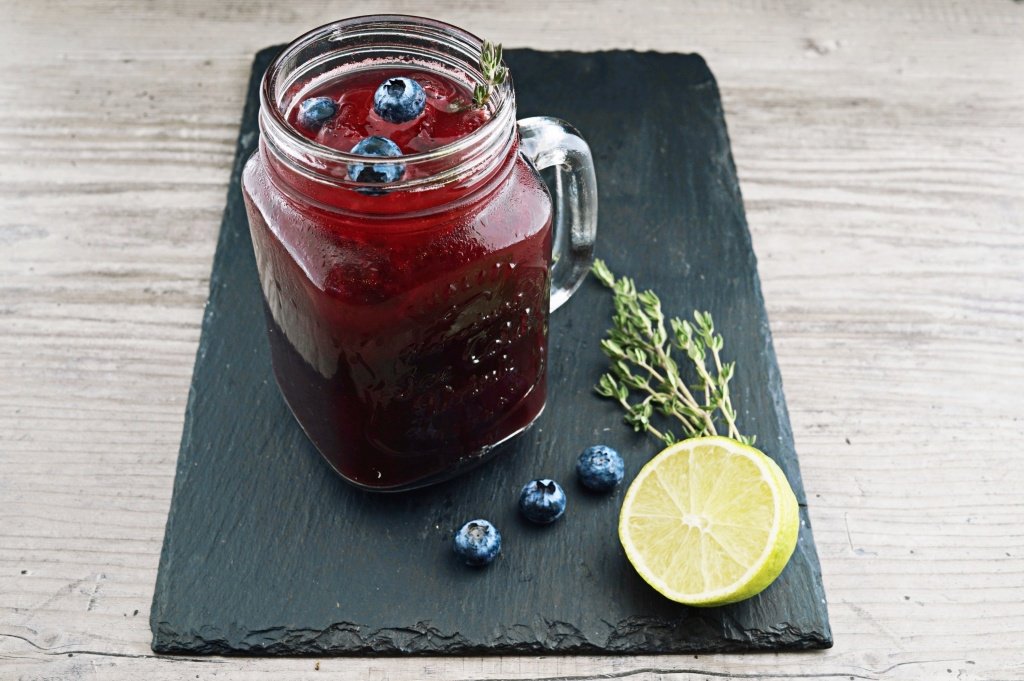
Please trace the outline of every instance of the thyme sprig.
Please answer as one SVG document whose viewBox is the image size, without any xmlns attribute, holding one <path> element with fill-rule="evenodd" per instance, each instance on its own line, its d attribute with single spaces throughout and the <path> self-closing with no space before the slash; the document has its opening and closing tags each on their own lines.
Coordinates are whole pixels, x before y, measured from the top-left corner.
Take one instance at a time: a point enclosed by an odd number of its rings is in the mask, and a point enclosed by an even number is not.
<svg viewBox="0 0 1024 681">
<path fill-rule="evenodd" d="M 604 261 L 596 259 L 591 271 L 601 283 L 613 291 L 615 311 L 607 337 L 601 341 L 601 348 L 610 361 L 610 371 L 602 375 L 595 389 L 599 395 L 617 401 L 626 412 L 624 420 L 638 432 L 648 432 L 668 445 L 682 439 L 719 434 L 715 416 L 720 413 L 727 435 L 741 442 L 753 445 L 755 436 L 746 437 L 739 432 L 728 385 L 735 373 L 735 362 L 723 362 L 721 355 L 724 345 L 724 337 L 716 332 L 710 312 L 694 311 L 693 322 L 676 318 L 667 321 L 673 333 L 670 339 L 660 300 L 652 290 L 637 292 L 634 281 L 627 277 L 616 278 Z M 672 354 L 673 350 L 681 350 L 693 366 L 697 379 L 697 385 L 687 385 Z M 656 412 L 668 419 L 676 419 L 681 429 L 680 439 L 670 430 L 657 427 L 651 422 Z"/>
<path fill-rule="evenodd" d="M 484 82 L 476 85 L 474 89 L 472 104 L 462 99 L 455 100 L 450 106 L 452 113 L 486 106 L 494 89 L 504 83 L 510 70 L 502 64 L 503 53 L 501 43 L 496 44 L 484 39 L 482 46 L 479 63 Z"/>
<path fill-rule="evenodd" d="M 473 97 L 474 104 L 479 107 L 486 105 L 494 88 L 504 83 L 508 74 L 508 68 L 502 65 L 502 45 L 485 40 L 482 46 L 480 65 L 485 82 L 475 87 Z"/>
</svg>

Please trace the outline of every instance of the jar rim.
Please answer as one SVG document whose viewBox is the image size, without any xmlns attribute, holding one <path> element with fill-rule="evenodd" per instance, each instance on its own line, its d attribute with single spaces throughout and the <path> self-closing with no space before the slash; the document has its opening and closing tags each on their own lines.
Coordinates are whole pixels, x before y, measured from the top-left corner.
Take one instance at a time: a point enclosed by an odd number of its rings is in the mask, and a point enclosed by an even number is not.
<svg viewBox="0 0 1024 681">
<path fill-rule="evenodd" d="M 260 86 L 260 128 L 278 152 L 283 144 L 288 146 L 286 156 L 316 159 L 318 166 L 365 163 L 368 157 L 332 148 L 303 136 L 290 125 L 278 99 L 278 77 L 291 58 L 319 41 L 337 42 L 378 31 L 381 35 L 403 33 L 440 41 L 466 58 L 468 64 L 460 66 L 470 78 L 483 82 L 478 64 L 484 41 L 465 30 L 448 23 L 425 17 L 400 14 L 377 14 L 352 17 L 319 26 L 294 39 L 268 66 Z M 409 165 L 440 162 L 450 158 L 457 158 L 479 146 L 487 146 L 492 137 L 498 141 L 508 136 L 501 132 L 507 126 L 514 130 L 515 110 L 514 90 L 510 74 L 494 91 L 490 101 L 494 103 L 490 116 L 477 128 L 456 140 L 427 151 L 393 157 L 372 157 L 374 165 Z M 401 190 L 438 182 L 437 174 L 387 183 L 388 190 Z M 332 175 L 324 178 L 332 183 L 355 187 L 381 187 L 377 184 L 358 182 Z M 295 167 L 294 158 L 285 158 L 294 169 L 305 175 L 323 176 L 312 167 Z M 454 176 L 459 168 L 467 163 L 463 161 L 440 175 Z"/>
</svg>

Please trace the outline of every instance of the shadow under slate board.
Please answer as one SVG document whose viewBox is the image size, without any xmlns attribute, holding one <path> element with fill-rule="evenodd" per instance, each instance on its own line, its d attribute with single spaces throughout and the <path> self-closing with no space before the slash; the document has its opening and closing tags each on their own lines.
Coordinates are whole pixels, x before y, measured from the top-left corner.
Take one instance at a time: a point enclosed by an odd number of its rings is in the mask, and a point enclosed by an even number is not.
<svg viewBox="0 0 1024 681">
<path fill-rule="evenodd" d="M 347 486 L 320 458 L 287 409 L 272 378 L 258 281 L 239 185 L 240 168 L 257 143 L 257 85 L 278 47 L 256 55 L 187 408 L 174 490 L 151 614 L 154 650 L 161 653 L 291 655 L 364 654 L 665 653 L 825 648 L 832 644 L 824 592 L 780 378 L 716 84 L 703 60 L 695 55 L 618 52 L 580 53 L 509 50 L 506 56 L 517 86 L 520 116 L 553 115 L 572 122 L 590 142 L 597 164 L 601 216 L 597 250 L 613 270 L 659 292 L 671 315 L 687 316 L 695 308 L 711 310 L 738 367 L 733 389 L 743 431 L 757 434 L 759 446 L 782 466 L 798 497 L 803 521 L 797 550 L 780 578 L 762 594 L 745 602 L 713 609 L 695 609 L 672 603 L 649 588 L 629 565 L 617 540 L 616 521 L 625 485 L 608 496 L 588 494 L 575 482 L 574 459 L 584 446 L 604 442 L 625 454 L 627 483 L 660 447 L 622 425 L 620 409 L 591 390 L 606 365 L 598 344 L 610 322 L 612 296 L 591 279 L 551 318 L 549 404 L 539 422 L 492 462 L 444 485 L 399 495 L 374 495 Z M 517 515 L 517 492 L 528 479 L 547 476 L 563 481 L 570 498 L 566 517 L 547 528 L 532 527 Z M 465 519 L 489 517 L 504 533 L 503 553 L 489 569 L 469 569 L 450 551 L 452 533 Z"/>
</svg>

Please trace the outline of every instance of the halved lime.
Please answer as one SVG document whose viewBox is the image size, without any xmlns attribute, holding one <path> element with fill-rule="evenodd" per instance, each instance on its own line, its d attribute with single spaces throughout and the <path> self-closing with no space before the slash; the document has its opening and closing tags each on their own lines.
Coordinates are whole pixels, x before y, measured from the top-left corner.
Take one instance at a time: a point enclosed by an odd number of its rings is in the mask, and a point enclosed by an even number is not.
<svg viewBox="0 0 1024 681">
<path fill-rule="evenodd" d="M 627 490 L 620 513 L 619 536 L 628 558 L 643 579 L 666 598 L 689 605 L 708 607 L 741 601 L 762 591 L 779 576 L 796 547 L 800 524 L 797 500 L 780 467 L 761 451 L 723 436 L 689 439 L 669 446 L 648 462 Z"/>
</svg>

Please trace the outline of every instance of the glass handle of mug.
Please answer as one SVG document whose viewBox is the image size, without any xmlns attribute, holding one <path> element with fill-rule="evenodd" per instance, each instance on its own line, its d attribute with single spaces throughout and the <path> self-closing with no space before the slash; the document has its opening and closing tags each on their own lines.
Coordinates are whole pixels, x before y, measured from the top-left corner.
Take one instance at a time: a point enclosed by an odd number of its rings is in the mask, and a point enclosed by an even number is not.
<svg viewBox="0 0 1024 681">
<path fill-rule="evenodd" d="M 533 117 L 518 121 L 522 152 L 537 170 L 554 168 L 554 207 L 550 310 L 554 311 L 568 300 L 581 284 L 592 263 L 597 224 L 597 186 L 592 154 L 587 143 L 573 127 L 564 121 L 550 117 Z"/>
</svg>

